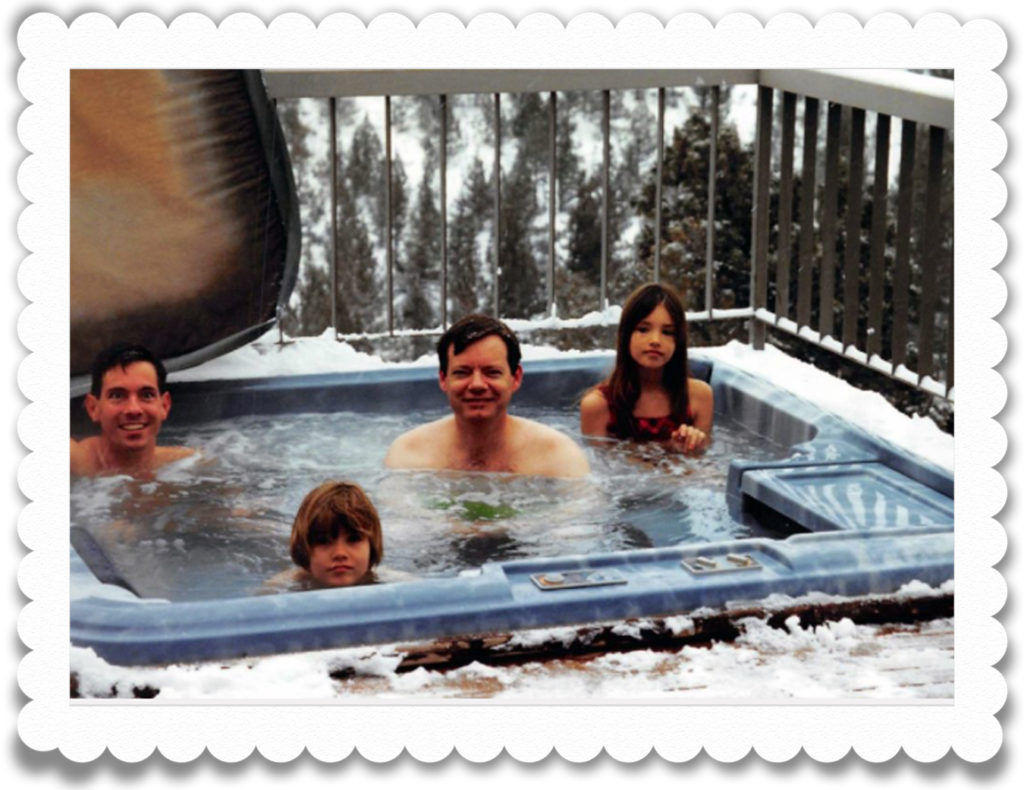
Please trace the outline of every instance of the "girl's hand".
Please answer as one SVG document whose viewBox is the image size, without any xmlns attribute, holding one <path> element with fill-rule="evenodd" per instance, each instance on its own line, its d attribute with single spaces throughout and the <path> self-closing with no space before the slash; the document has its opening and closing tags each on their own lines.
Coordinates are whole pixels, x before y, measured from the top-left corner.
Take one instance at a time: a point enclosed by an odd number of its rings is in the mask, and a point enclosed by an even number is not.
<svg viewBox="0 0 1024 790">
<path fill-rule="evenodd" d="M 686 454 L 695 454 L 704 451 L 710 443 L 710 437 L 703 431 L 693 426 L 683 425 L 671 434 L 670 440 L 674 448 Z"/>
</svg>

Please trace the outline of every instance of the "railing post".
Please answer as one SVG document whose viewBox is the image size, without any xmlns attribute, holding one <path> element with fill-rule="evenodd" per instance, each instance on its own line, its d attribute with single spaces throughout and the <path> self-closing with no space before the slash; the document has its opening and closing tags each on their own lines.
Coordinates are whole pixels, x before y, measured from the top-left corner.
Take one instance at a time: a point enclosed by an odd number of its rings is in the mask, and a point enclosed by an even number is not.
<svg viewBox="0 0 1024 790">
<path fill-rule="evenodd" d="M 664 135 L 665 107 L 665 87 L 658 87 L 657 135 L 656 192 L 655 201 L 654 264 L 654 282 L 660 282 L 661 278 L 662 214 L 663 192 Z"/>
<path fill-rule="evenodd" d="M 549 260 L 547 276 L 547 314 L 553 317 L 555 313 L 555 298 L 554 294 L 555 280 L 556 248 L 556 230 L 555 226 L 557 214 L 557 192 L 556 188 L 557 180 L 557 94 L 553 90 L 549 95 L 549 233 L 548 244 Z"/>
<path fill-rule="evenodd" d="M 922 236 L 920 324 L 920 340 L 917 370 L 919 383 L 927 376 L 933 376 L 935 371 L 934 348 L 936 308 L 938 299 L 938 285 L 940 238 L 940 201 L 942 162 L 945 133 L 943 127 L 931 126 L 929 132 L 928 176 L 926 183 L 924 227 Z"/>
<path fill-rule="evenodd" d="M 863 198 L 865 110 L 854 107 L 851 112 L 851 132 L 849 158 L 849 177 L 847 193 L 843 295 L 843 317 L 842 340 L 844 351 L 856 346 L 858 331 L 858 319 L 860 302 L 859 289 L 861 254 L 861 235 Z"/>
<path fill-rule="evenodd" d="M 602 93 L 602 126 L 603 148 L 602 167 L 603 191 L 601 250 L 600 288 L 600 310 L 604 310 L 608 303 L 607 287 L 610 240 L 610 214 L 611 206 L 610 183 L 610 91 L 605 89 Z"/>
<path fill-rule="evenodd" d="M 790 292 L 792 249 L 791 243 L 792 227 L 794 154 L 795 140 L 796 95 L 789 92 L 783 92 L 782 129 L 778 218 L 778 231 L 775 312 L 777 318 L 789 318 L 790 308 Z"/>
<path fill-rule="evenodd" d="M 765 308 L 767 303 L 767 255 L 772 111 L 773 88 L 759 87 L 758 91 L 753 214 L 752 218 L 751 297 L 754 310 Z M 756 349 L 763 349 L 766 337 L 766 326 L 756 315 L 751 317 L 750 332 L 750 345 Z"/>
<path fill-rule="evenodd" d="M 899 174 L 897 228 L 892 297 L 893 305 L 891 357 L 894 371 L 906 362 L 909 319 L 910 246 L 914 184 L 913 175 L 915 167 L 916 123 L 902 119 L 901 124 L 901 157 Z"/>
<path fill-rule="evenodd" d="M 500 318 L 499 310 L 500 306 L 499 293 L 501 267 L 500 265 L 501 219 L 501 124 L 500 93 L 494 93 L 494 135 L 495 141 L 494 174 L 494 263 L 493 278 L 494 282 L 493 301 L 494 318 Z"/>
<path fill-rule="evenodd" d="M 814 220 L 819 102 L 816 98 L 806 97 L 804 104 L 804 129 L 801 176 L 800 229 L 798 268 L 797 327 L 809 326 L 811 322 L 811 297 L 814 261 Z"/>
<path fill-rule="evenodd" d="M 448 98 L 446 94 L 440 94 L 440 161 L 439 165 L 440 189 L 441 247 L 440 317 L 442 330 L 447 328 L 448 253 L 447 242 L 447 134 Z"/>
<path fill-rule="evenodd" d="M 393 229 L 392 143 L 391 126 L 391 96 L 385 96 L 385 146 L 386 168 L 386 228 L 385 232 L 386 252 L 387 317 L 389 334 L 393 334 L 394 330 L 393 268 L 394 264 Z"/>
<path fill-rule="evenodd" d="M 711 110 L 711 127 L 709 151 L 708 182 L 708 203 L 706 241 L 705 286 L 705 307 L 710 321 L 712 315 L 714 298 L 714 274 L 715 236 L 714 232 L 716 212 L 717 164 L 717 146 L 720 118 L 720 88 L 716 85 L 711 88 L 712 105 Z"/>
<path fill-rule="evenodd" d="M 330 204 L 331 218 L 330 222 L 331 234 L 330 248 L 331 252 L 330 266 L 331 296 L 331 324 L 335 339 L 338 339 L 338 237 L 337 224 L 338 216 L 337 193 L 338 174 L 337 161 L 337 131 L 336 98 L 332 96 L 329 100 L 329 115 L 330 150 L 331 164 L 330 169 L 331 175 Z"/>
<path fill-rule="evenodd" d="M 834 335 L 834 316 L 836 257 L 836 225 L 838 221 L 839 155 L 842 105 L 834 102 L 829 102 L 827 112 L 825 184 L 820 224 L 822 245 L 822 262 L 819 293 L 819 331 L 822 338 Z"/>
<path fill-rule="evenodd" d="M 877 117 L 876 138 L 876 150 L 871 231 L 869 290 L 868 303 L 868 329 L 865 349 L 869 356 L 878 356 L 882 351 L 882 318 L 884 279 L 884 257 L 886 242 L 886 236 L 889 160 L 891 117 L 880 113 Z"/>
</svg>

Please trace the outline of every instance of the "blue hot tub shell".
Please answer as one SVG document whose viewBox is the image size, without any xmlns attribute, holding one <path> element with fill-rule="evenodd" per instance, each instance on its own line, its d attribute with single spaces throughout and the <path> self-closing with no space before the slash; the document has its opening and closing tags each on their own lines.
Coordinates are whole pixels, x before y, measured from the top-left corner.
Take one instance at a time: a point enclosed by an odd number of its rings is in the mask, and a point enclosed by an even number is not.
<svg viewBox="0 0 1024 790">
<path fill-rule="evenodd" d="M 796 596 L 815 592 L 847 596 L 890 593 L 915 580 L 936 587 L 953 578 L 953 479 L 950 473 L 731 366 L 693 354 L 692 371 L 713 385 L 717 413 L 727 414 L 750 429 L 793 449 L 788 458 L 772 461 L 732 460 L 728 472 L 727 495 L 731 516 L 740 521 L 769 519 L 796 532 L 785 539 L 753 538 L 717 543 L 488 563 L 461 576 L 354 588 L 193 602 L 147 600 L 108 580 L 116 578 L 91 551 L 71 549 L 71 641 L 117 664 L 163 664 L 484 633 L 628 618 L 684 614 L 703 607 L 724 608 L 731 602 L 758 600 L 775 593 Z M 435 370 L 408 369 L 175 385 L 175 423 L 226 418 L 241 414 L 353 410 L 367 412 L 438 406 Z M 579 396 L 608 370 L 608 355 L 529 363 L 515 404 L 572 407 Z"/>
</svg>

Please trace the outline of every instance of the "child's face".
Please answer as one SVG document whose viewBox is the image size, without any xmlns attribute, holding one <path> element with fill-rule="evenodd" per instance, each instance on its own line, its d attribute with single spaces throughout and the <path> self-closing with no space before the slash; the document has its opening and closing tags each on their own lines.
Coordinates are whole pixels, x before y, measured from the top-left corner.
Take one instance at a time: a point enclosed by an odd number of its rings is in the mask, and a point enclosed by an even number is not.
<svg viewBox="0 0 1024 790">
<path fill-rule="evenodd" d="M 339 587 L 355 585 L 362 582 L 369 572 L 371 551 L 370 542 L 365 536 L 359 533 L 342 529 L 334 541 L 327 543 L 310 546 L 310 558 L 309 573 L 318 584 L 328 587 Z"/>
<path fill-rule="evenodd" d="M 676 334 L 678 330 L 664 305 L 660 304 L 636 325 L 630 339 L 630 355 L 637 364 L 644 368 L 660 368 L 667 364 L 675 352 L 676 344 Z"/>
</svg>

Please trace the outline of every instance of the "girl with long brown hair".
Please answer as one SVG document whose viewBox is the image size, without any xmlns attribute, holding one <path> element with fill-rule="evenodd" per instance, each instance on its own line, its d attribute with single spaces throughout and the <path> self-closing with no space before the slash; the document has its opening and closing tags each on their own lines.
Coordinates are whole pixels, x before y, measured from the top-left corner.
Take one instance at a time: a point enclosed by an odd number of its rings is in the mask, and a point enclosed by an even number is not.
<svg viewBox="0 0 1024 790">
<path fill-rule="evenodd" d="M 606 380 L 588 392 L 581 401 L 581 430 L 586 435 L 646 441 L 661 441 L 685 453 L 702 452 L 710 442 L 713 414 L 713 395 L 709 384 L 689 376 L 685 309 L 679 294 L 669 286 L 651 283 L 634 290 L 624 306 L 618 329 L 615 369 Z"/>
</svg>

